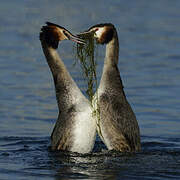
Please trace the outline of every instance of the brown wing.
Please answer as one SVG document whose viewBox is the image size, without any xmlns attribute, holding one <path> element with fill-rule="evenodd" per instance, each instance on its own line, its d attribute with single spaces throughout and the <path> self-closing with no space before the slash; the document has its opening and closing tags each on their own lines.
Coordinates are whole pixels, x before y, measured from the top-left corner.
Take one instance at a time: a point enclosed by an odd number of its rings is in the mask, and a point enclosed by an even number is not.
<svg viewBox="0 0 180 180">
<path fill-rule="evenodd" d="M 140 140 L 139 129 L 137 121 L 135 116 L 130 106 L 125 97 L 122 97 L 122 95 L 114 94 L 115 95 L 110 95 L 108 90 L 108 94 L 105 93 L 101 95 L 100 100 L 100 110 L 101 122 L 100 126 L 102 127 L 109 138 L 113 149 L 121 151 L 135 151 L 140 150 Z"/>
<path fill-rule="evenodd" d="M 51 136 L 51 149 L 54 150 L 65 150 L 70 151 L 72 146 L 73 140 L 72 130 L 73 128 L 73 117 L 75 113 L 75 112 L 72 107 L 69 111 L 65 112 L 64 111 L 59 113 L 59 115 L 52 133 Z"/>
</svg>

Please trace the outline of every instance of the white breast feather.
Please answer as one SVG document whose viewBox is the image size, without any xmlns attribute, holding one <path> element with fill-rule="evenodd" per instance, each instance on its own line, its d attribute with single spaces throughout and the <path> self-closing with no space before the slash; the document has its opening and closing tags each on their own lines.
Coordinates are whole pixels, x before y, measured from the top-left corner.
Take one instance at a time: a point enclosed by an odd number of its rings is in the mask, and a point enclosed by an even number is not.
<svg viewBox="0 0 180 180">
<path fill-rule="evenodd" d="M 74 140 L 72 150 L 75 152 L 87 153 L 91 151 L 94 145 L 95 138 L 96 132 L 96 123 L 92 116 L 92 110 L 89 104 L 87 105 L 86 103 L 85 107 L 83 104 L 82 111 L 77 113 L 76 120 L 75 119 L 76 123 L 73 131 L 75 142 Z"/>
</svg>

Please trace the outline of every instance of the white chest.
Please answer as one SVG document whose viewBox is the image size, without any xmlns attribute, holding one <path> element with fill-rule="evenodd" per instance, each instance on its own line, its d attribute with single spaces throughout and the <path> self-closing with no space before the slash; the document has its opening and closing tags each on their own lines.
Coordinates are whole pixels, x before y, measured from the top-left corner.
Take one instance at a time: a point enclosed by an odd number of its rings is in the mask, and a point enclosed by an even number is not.
<svg viewBox="0 0 180 180">
<path fill-rule="evenodd" d="M 84 107 L 83 106 L 82 111 L 78 112 L 75 118 L 76 118 L 75 123 L 76 121 L 75 126 L 73 130 L 74 138 L 74 140 L 72 150 L 72 151 L 82 153 L 87 153 L 91 151 L 93 147 L 95 142 L 96 132 L 96 124 L 95 120 L 92 116 L 92 110 L 89 104 L 87 107 Z"/>
</svg>

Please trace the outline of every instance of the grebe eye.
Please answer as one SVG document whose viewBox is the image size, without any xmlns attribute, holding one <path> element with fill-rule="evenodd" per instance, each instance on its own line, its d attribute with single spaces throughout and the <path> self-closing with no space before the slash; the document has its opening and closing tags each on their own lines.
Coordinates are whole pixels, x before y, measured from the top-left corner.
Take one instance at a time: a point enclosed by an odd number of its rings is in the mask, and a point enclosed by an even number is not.
<svg viewBox="0 0 180 180">
<path fill-rule="evenodd" d="M 66 31 L 63 30 L 64 35 L 68 36 L 68 33 L 67 35 Z"/>
</svg>

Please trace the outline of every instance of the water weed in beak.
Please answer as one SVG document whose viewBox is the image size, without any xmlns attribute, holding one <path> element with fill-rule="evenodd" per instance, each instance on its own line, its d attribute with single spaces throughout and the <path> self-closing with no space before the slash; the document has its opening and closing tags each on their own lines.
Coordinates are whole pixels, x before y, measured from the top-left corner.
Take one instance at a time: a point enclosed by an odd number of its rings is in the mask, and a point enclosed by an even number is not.
<svg viewBox="0 0 180 180">
<path fill-rule="evenodd" d="M 94 56 L 97 45 L 94 38 L 94 32 L 90 32 L 92 33 L 82 33 L 78 35 L 79 38 L 84 40 L 87 43 L 83 44 L 77 44 L 76 47 L 76 51 L 78 61 L 80 62 L 83 73 L 84 76 L 87 81 L 87 88 L 86 93 L 91 103 L 92 103 L 92 99 L 94 94 L 97 89 L 97 82 L 96 69 L 96 65 L 95 58 Z"/>
</svg>

